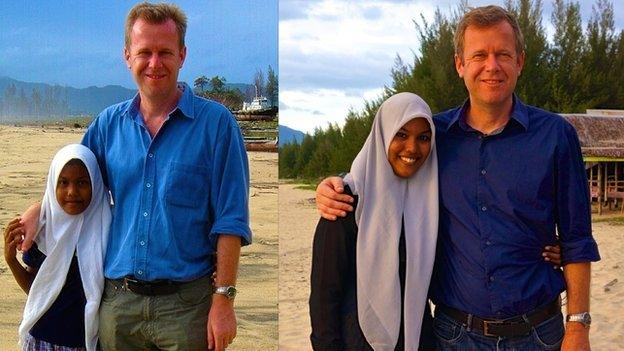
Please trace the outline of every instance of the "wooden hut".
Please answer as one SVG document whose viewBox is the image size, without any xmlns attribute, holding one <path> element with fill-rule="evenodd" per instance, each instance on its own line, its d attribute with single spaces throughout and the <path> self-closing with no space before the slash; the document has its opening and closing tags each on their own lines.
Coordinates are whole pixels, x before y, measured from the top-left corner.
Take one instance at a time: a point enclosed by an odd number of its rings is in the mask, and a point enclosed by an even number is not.
<svg viewBox="0 0 624 351">
<path fill-rule="evenodd" d="M 608 111 L 592 110 L 585 114 L 562 114 L 562 116 L 574 126 L 579 136 L 583 156 L 588 176 L 591 198 L 599 203 L 598 214 L 602 213 L 603 206 L 607 206 L 611 209 L 618 206 L 623 214 L 624 211 L 624 111 Z"/>
</svg>

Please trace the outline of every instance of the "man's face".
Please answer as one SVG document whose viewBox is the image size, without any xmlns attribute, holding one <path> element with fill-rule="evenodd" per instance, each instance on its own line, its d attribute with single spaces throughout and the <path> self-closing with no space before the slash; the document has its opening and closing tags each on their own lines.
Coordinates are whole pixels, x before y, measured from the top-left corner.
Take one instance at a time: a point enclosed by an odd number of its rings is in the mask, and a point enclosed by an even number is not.
<svg viewBox="0 0 624 351">
<path fill-rule="evenodd" d="M 517 79 L 521 72 L 524 62 L 524 53 L 517 54 L 515 46 L 515 38 L 513 30 L 509 23 L 503 21 L 493 26 L 482 28 L 468 25 L 464 35 L 464 48 L 463 59 L 455 55 L 455 64 L 459 76 L 463 78 L 469 94 L 471 105 L 489 108 L 499 108 L 511 103 Z"/>
<path fill-rule="evenodd" d="M 178 72 L 184 61 L 186 54 L 186 47 L 180 48 L 177 29 L 173 20 L 169 20 L 161 24 L 151 24 L 139 18 L 134 24 L 131 31 L 129 47 L 124 48 L 124 54 L 127 65 L 131 70 L 142 97 L 154 99 L 170 97 L 176 92 Z"/>
</svg>

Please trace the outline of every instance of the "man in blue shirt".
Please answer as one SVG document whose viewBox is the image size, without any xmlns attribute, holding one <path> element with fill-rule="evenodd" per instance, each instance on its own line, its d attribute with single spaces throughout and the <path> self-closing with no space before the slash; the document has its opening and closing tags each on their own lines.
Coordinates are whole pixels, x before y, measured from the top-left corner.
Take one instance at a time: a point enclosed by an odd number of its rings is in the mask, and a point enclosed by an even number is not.
<svg viewBox="0 0 624 351">
<path fill-rule="evenodd" d="M 186 54 L 184 39 L 186 28 L 186 15 L 175 5 L 142 3 L 132 8 L 127 17 L 124 54 L 126 64 L 138 86 L 138 93 L 133 99 L 107 108 L 92 123 L 82 141 L 95 153 L 113 201 L 113 217 L 104 267 L 106 282 L 100 313 L 100 343 L 105 350 L 160 349 L 203 350 L 209 349 L 222 350 L 231 343 L 236 334 L 236 321 L 233 305 L 240 247 L 251 242 L 248 208 L 248 192 L 249 174 L 246 153 L 238 125 L 229 111 L 220 104 L 195 96 L 188 85 L 177 83 L 178 73 L 184 62 Z M 211 276 L 216 267 L 214 296 Z"/>
<path fill-rule="evenodd" d="M 472 9 L 461 18 L 455 37 L 455 66 L 470 95 L 464 106 L 435 115 L 440 186 L 440 215 L 438 249 L 430 290 L 430 297 L 436 305 L 435 332 L 440 350 L 481 350 L 503 348 L 526 350 L 554 349 L 573 350 L 589 350 L 589 298 L 590 262 L 599 260 L 597 246 L 591 235 L 589 194 L 578 138 L 573 127 L 559 116 L 524 104 L 513 93 L 524 63 L 523 38 L 515 18 L 497 5 Z M 342 191 L 341 178 L 325 179 L 317 189 L 317 205 L 323 217 L 331 219 L 350 210 L 350 198 L 333 190 Z M 559 240 L 561 245 L 564 270 L 555 270 L 540 257 L 542 247 L 555 244 Z M 567 289 L 567 322 L 564 334 L 558 294 Z"/>
</svg>

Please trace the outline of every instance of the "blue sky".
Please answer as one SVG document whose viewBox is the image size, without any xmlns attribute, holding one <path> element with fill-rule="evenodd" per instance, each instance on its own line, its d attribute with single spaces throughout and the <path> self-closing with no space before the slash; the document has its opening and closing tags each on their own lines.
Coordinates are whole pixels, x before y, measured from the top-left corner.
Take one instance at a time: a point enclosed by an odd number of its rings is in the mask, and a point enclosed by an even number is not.
<svg viewBox="0 0 624 351">
<path fill-rule="evenodd" d="M 22 81 L 51 83 L 76 87 L 99 86 L 114 84 L 136 88 L 122 58 L 124 23 L 126 14 L 137 1 L 3 1 L 0 12 L 0 74 Z M 278 9 L 277 0 L 260 1 L 246 0 L 208 0 L 199 1 L 173 1 L 187 13 L 188 23 L 186 38 L 187 59 L 178 79 L 192 84 L 193 80 L 202 74 L 210 78 L 215 75 L 224 76 L 229 83 L 251 83 L 256 69 L 262 69 L 265 74 L 269 65 L 278 71 L 277 34 Z"/>
<path fill-rule="evenodd" d="M 383 86 L 391 82 L 390 71 L 397 53 L 407 62 L 411 62 L 414 52 L 419 46 L 417 33 L 413 20 L 420 20 L 421 15 L 431 23 L 437 6 L 445 15 L 455 9 L 458 1 L 446 0 L 369 0 L 349 1 L 327 0 L 281 0 L 279 8 L 280 62 L 280 124 L 306 132 L 312 132 L 317 127 L 326 127 L 330 122 L 342 125 L 349 109 L 361 110 L 365 101 L 380 96 Z M 547 32 L 552 32 L 551 19 L 553 0 L 543 0 L 543 24 Z M 618 31 L 624 29 L 624 9 L 621 5 L 624 0 L 613 0 L 615 15 L 615 25 Z M 596 0 L 580 0 L 580 6 L 585 26 L 592 13 L 592 6 Z M 504 4 L 504 0 L 469 0 L 470 5 Z"/>
</svg>

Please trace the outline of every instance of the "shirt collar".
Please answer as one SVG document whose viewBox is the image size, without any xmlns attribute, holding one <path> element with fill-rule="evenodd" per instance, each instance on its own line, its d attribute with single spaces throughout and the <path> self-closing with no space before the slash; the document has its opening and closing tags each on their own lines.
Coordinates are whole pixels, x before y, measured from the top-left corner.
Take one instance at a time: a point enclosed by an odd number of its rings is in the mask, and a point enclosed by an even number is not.
<svg viewBox="0 0 624 351">
<path fill-rule="evenodd" d="M 529 119 L 527 109 L 525 104 L 519 99 L 515 93 L 512 95 L 513 101 L 513 106 L 510 118 L 514 120 L 520 124 L 526 131 L 529 127 Z M 447 126 L 447 132 L 453 125 L 457 124 L 463 130 L 473 130 L 466 122 L 465 114 L 470 104 L 470 100 L 466 99 L 462 106 L 455 111 L 452 118 Z"/>
<path fill-rule="evenodd" d="M 194 119 L 193 90 L 184 82 L 179 82 L 178 86 L 182 88 L 183 91 L 175 109 L 169 114 L 172 115 L 179 110 L 181 115 L 188 118 Z M 137 92 L 131 101 L 131 102 L 123 112 L 123 115 L 133 118 L 139 114 L 140 94 Z"/>
</svg>

